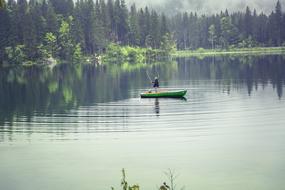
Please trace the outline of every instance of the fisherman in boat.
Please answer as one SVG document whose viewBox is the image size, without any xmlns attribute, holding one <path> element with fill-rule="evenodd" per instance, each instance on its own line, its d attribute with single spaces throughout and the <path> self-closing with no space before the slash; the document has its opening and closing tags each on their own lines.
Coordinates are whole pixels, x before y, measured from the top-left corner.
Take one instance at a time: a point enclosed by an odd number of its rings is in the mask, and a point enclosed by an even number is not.
<svg viewBox="0 0 285 190">
<path fill-rule="evenodd" d="M 155 88 L 155 92 L 157 92 L 158 87 L 159 89 L 159 84 L 158 77 L 155 77 L 155 80 L 151 83 L 153 83 L 153 88 Z"/>
</svg>

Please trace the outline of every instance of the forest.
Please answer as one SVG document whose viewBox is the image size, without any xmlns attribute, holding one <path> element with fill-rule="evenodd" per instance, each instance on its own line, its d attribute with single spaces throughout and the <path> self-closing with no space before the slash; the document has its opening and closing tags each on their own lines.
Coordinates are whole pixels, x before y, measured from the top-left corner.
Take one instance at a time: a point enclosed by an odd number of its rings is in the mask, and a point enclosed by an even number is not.
<svg viewBox="0 0 285 190">
<path fill-rule="evenodd" d="M 200 48 L 217 48 L 221 49 L 236 48 L 267 47 L 284 46 L 285 38 L 285 15 L 282 11 L 281 2 L 277 1 L 275 9 L 268 15 L 248 7 L 242 12 L 229 12 L 225 10 L 213 15 L 200 15 L 194 12 L 179 12 L 174 15 L 145 7 L 140 9 L 134 4 L 128 6 L 124 0 L 76 0 L 28 0 L 0 0 L 0 64 L 6 63 L 11 64 L 20 64 L 24 62 L 38 62 L 50 57 L 72 62 L 77 62 L 84 56 L 90 56 L 106 52 L 110 46 L 125 46 L 137 48 L 159 49 L 169 54 L 172 49 L 185 50 L 194 50 Z"/>
</svg>

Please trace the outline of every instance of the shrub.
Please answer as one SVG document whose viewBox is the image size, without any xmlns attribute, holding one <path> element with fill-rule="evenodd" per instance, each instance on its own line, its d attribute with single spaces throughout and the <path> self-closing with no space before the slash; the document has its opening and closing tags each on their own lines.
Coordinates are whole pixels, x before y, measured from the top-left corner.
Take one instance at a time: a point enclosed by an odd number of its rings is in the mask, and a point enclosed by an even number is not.
<svg viewBox="0 0 285 190">
<path fill-rule="evenodd" d="M 205 49 L 203 48 L 199 48 L 196 50 L 200 53 L 204 53 L 205 51 Z"/>
<path fill-rule="evenodd" d="M 7 47 L 5 48 L 5 52 L 7 60 L 10 64 L 21 64 L 25 62 L 26 60 L 26 56 L 24 52 L 24 50 L 25 46 L 23 45 L 18 45 L 14 47 Z"/>
</svg>

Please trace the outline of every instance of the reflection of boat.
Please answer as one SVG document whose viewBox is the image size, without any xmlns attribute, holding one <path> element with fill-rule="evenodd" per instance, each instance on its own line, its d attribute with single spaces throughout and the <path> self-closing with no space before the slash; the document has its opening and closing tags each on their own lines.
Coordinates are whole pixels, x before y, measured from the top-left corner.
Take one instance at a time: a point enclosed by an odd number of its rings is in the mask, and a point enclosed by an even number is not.
<svg viewBox="0 0 285 190">
<path fill-rule="evenodd" d="M 141 98 L 158 98 L 162 97 L 173 98 L 179 98 L 184 96 L 187 92 L 187 90 L 162 90 L 158 91 L 146 91 L 148 92 L 141 93 Z"/>
<path fill-rule="evenodd" d="M 159 99 L 157 98 L 155 98 L 155 100 L 154 107 L 155 105 L 154 109 L 157 116 L 159 116 L 160 110 Z"/>
</svg>

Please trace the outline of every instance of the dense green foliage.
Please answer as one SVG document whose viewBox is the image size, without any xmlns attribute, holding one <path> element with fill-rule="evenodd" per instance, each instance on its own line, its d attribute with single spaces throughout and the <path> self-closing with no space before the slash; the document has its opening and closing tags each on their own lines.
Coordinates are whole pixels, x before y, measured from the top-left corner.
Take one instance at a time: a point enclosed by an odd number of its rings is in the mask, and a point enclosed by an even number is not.
<svg viewBox="0 0 285 190">
<path fill-rule="evenodd" d="M 280 2 L 278 1 L 275 9 L 269 16 L 263 13 L 257 14 L 256 10 L 251 10 L 248 6 L 244 12 L 234 12 L 229 14 L 227 10 L 218 14 L 208 16 L 204 15 L 199 16 L 195 13 L 180 13 L 170 19 L 170 29 L 175 35 L 178 49 L 196 49 L 200 47 L 207 48 L 229 48 L 236 47 L 240 48 L 261 46 L 263 47 L 280 46 L 284 45 L 285 39 L 285 15 L 282 11 Z"/>
<path fill-rule="evenodd" d="M 131 46 L 129 45 L 125 46 L 121 46 L 115 43 L 111 43 L 107 46 L 106 51 L 107 52 L 103 54 L 103 59 L 105 62 L 112 63 L 123 63 L 127 62 L 132 63 L 142 63 L 151 62 L 167 58 L 167 56 L 174 52 L 175 46 L 175 41 L 174 43 L 172 39 L 171 41 L 171 36 L 168 34 L 162 38 L 160 49 L 144 48 Z"/>
<path fill-rule="evenodd" d="M 107 48 L 106 55 L 105 53 L 103 59 L 107 60 L 109 62 L 138 62 L 140 63 L 144 61 L 145 59 L 145 55 L 147 51 L 147 49 L 131 47 L 132 46 L 124 46 L 122 47 L 114 43 L 111 43 Z"/>
<path fill-rule="evenodd" d="M 147 51 L 132 47 L 138 47 L 159 48 L 164 36 L 169 36 L 166 21 L 166 17 L 158 15 L 155 11 L 149 12 L 148 8 L 138 11 L 134 5 L 128 10 L 124 0 L 112 0 L 104 1 L 82 0 L 78 1 L 66 0 L 59 1 L 53 0 L 45 0 L 41 1 L 35 0 L 17 0 L 19 1 L 11 0 L 7 1 L 1 1 L 0 18 L 0 51 L 0 62 L 10 63 L 14 64 L 22 62 L 44 60 L 51 57 L 71 62 L 80 60 L 83 55 L 93 55 L 104 52 L 107 49 L 112 49 L 112 44 L 117 44 L 121 46 L 127 46 L 121 50 L 130 50 L 128 59 L 138 60 L 142 59 L 142 52 L 136 51 Z M 21 54 L 16 57 L 12 56 L 14 52 L 21 50 Z M 166 42 L 173 44 L 173 39 Z M 170 45 L 164 43 L 165 47 Z M 163 23 L 160 28 L 159 23 Z"/>
<path fill-rule="evenodd" d="M 79 0 L 75 1 L 71 0 L 0 0 L 0 63 L 17 64 L 32 61 L 45 60 L 51 58 L 56 58 L 70 62 L 76 62 L 81 60 L 83 55 L 93 55 L 104 52 L 113 44 L 130 47 L 141 47 L 149 49 L 161 49 L 165 55 L 169 55 L 176 48 L 181 49 L 216 48 L 268 46 L 280 46 L 284 44 L 285 40 L 285 17 L 279 1 L 277 2 L 275 10 L 269 15 L 252 11 L 249 7 L 243 12 L 237 12 L 229 14 L 227 10 L 219 14 L 206 16 L 204 15 L 199 16 L 195 13 L 179 13 L 172 17 L 148 8 L 148 7 L 137 9 L 134 4 L 128 9 L 124 0 Z M 140 54 L 134 55 L 135 51 L 131 48 L 131 59 L 141 59 Z M 17 52 L 21 53 L 15 57 L 13 54 Z"/>
</svg>

